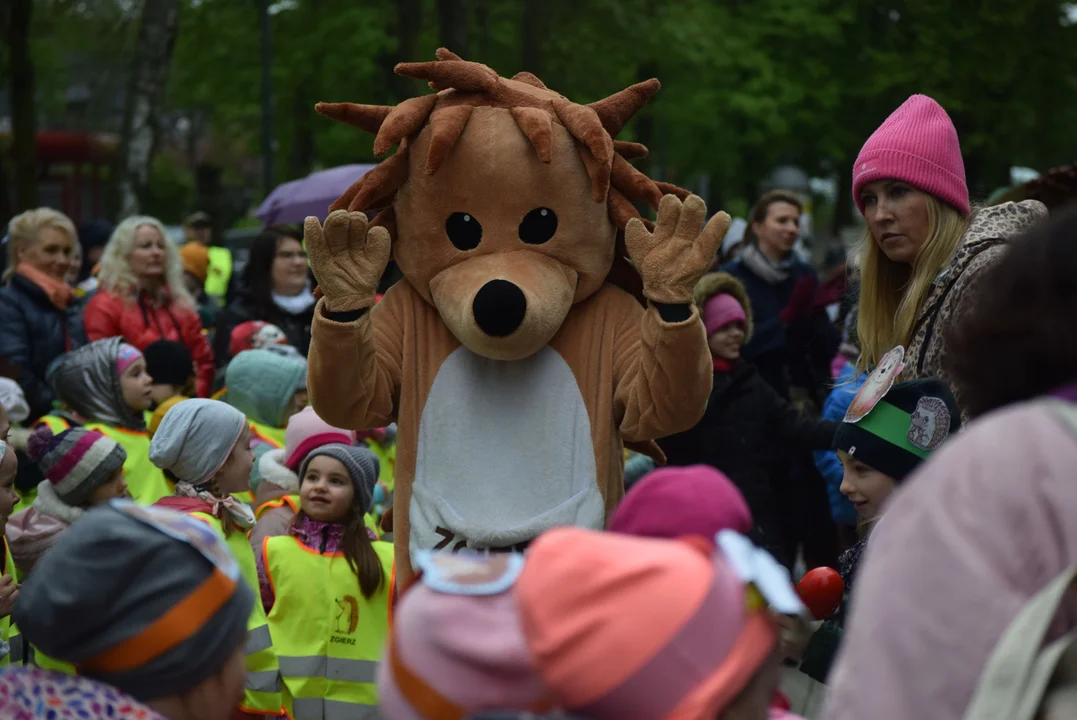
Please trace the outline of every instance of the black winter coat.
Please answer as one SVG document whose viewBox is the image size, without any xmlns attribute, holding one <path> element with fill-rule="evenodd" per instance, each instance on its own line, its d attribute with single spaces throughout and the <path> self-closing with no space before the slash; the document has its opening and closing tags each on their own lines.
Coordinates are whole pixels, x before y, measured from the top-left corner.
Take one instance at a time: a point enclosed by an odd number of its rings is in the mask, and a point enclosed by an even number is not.
<svg viewBox="0 0 1077 720">
<path fill-rule="evenodd" d="M 15 274 L 7 285 L 0 289 L 0 356 L 19 368 L 18 383 L 24 392 L 31 411 L 30 419 L 34 420 L 50 411 L 55 395 L 45 380 L 47 367 L 59 356 L 86 343 L 81 317 L 82 303 L 73 300 L 66 310 L 61 310 L 52 304 L 44 290 L 23 276 Z"/>
<path fill-rule="evenodd" d="M 240 293 L 235 300 L 217 315 L 213 347 L 215 359 L 218 367 L 223 367 L 231 358 L 230 350 L 231 336 L 233 329 L 244 322 L 253 320 L 266 322 L 277 326 L 286 334 L 289 344 L 293 346 L 305 357 L 308 353 L 311 337 L 311 330 L 315 306 L 313 305 L 305 311 L 293 314 L 286 311 L 271 302 L 269 308 L 264 313 L 258 304 L 248 293 Z"/>
<path fill-rule="evenodd" d="M 785 556 L 778 498 L 773 480 L 775 473 L 786 473 L 792 452 L 830 448 L 838 423 L 808 418 L 800 414 L 767 383 L 752 364 L 741 361 L 729 372 L 715 372 L 712 390 L 704 416 L 692 429 L 657 441 L 671 465 L 705 464 L 719 469 L 735 483 L 745 497 L 755 521 L 756 540 L 780 560 Z"/>
</svg>

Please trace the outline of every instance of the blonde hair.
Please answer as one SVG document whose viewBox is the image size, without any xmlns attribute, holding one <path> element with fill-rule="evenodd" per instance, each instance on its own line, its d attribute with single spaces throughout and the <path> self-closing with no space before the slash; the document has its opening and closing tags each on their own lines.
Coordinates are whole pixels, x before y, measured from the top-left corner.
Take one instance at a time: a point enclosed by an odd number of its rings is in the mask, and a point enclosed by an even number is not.
<svg viewBox="0 0 1077 720">
<path fill-rule="evenodd" d="M 970 219 L 934 196 L 927 195 L 928 238 L 919 249 L 911 266 L 889 260 L 879 247 L 870 230 L 866 230 L 860 248 L 860 286 L 857 327 L 861 353 L 856 365 L 858 371 L 865 371 L 874 366 L 885 353 L 897 345 L 907 345 L 925 300 L 939 271 L 950 261 L 970 224 Z"/>
<path fill-rule="evenodd" d="M 193 309 L 195 305 L 183 282 L 182 263 L 177 249 L 159 220 L 146 216 L 134 216 L 126 219 L 117 226 L 110 238 L 101 257 L 98 279 L 101 288 L 110 293 L 132 299 L 138 294 L 139 282 L 129 266 L 128 257 L 132 250 L 138 228 L 148 225 L 155 228 L 161 235 L 165 252 L 165 285 L 173 303 L 177 305 Z"/>
<path fill-rule="evenodd" d="M 73 252 L 79 247 L 77 231 L 72 221 L 64 214 L 51 208 L 43 207 L 23 212 L 11 219 L 8 225 L 8 267 L 2 276 L 5 282 L 17 269 L 19 253 L 39 241 L 39 232 L 45 228 L 52 228 L 64 233 L 72 243 Z"/>
</svg>

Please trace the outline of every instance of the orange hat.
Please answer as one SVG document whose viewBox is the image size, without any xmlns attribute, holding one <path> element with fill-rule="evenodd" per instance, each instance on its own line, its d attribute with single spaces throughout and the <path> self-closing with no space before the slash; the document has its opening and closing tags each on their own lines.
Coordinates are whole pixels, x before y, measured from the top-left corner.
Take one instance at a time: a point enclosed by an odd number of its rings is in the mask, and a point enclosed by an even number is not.
<svg viewBox="0 0 1077 720">
<path fill-rule="evenodd" d="M 776 561 L 732 531 L 722 531 L 716 540 L 721 550 L 712 557 L 695 543 L 602 533 L 575 528 L 558 528 L 543 534 L 532 545 L 516 590 L 523 628 L 540 674 L 569 712 L 597 720 L 615 719 L 711 720 L 741 692 L 774 650 L 778 636 L 775 623 L 755 581 L 743 579 L 758 574 L 764 587 L 777 585 L 775 609 L 796 611 L 799 603 L 785 572 L 783 586 Z M 727 556 L 725 548 L 730 537 L 738 547 L 737 557 Z"/>
<path fill-rule="evenodd" d="M 187 242 L 179 248 L 179 253 L 181 257 L 184 271 L 189 273 L 197 278 L 204 283 L 208 277 L 209 261 L 208 248 L 200 243 L 196 242 Z"/>
</svg>

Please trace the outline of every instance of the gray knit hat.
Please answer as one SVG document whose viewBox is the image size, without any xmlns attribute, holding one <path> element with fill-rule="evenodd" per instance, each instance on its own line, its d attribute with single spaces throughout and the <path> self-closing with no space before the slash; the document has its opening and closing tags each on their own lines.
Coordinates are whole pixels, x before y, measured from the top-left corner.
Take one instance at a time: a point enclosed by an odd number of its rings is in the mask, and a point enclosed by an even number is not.
<svg viewBox="0 0 1077 720">
<path fill-rule="evenodd" d="M 145 702 L 185 692 L 217 673 L 243 644 L 254 597 L 241 576 L 224 541 L 208 526 L 181 513 L 160 508 L 138 506 L 128 501 L 113 501 L 109 505 L 94 507 L 66 531 L 58 543 L 40 560 L 22 588 L 11 615 L 28 642 L 53 658 L 75 665 L 81 675 L 97 678 Z M 186 601 L 188 611 L 159 624 L 164 617 Z"/>
<path fill-rule="evenodd" d="M 302 463 L 299 474 L 300 486 L 312 459 L 319 456 L 329 456 L 345 464 L 356 490 L 356 497 L 360 502 L 364 514 L 370 511 L 372 505 L 373 493 L 380 471 L 380 461 L 372 451 L 365 447 L 336 443 L 322 446 L 312 451 Z"/>
</svg>

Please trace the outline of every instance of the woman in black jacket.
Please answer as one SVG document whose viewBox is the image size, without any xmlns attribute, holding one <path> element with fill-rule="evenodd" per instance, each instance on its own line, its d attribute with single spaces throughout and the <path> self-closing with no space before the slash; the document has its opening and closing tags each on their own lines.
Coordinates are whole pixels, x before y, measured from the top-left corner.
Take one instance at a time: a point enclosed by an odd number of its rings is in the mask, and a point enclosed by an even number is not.
<svg viewBox="0 0 1077 720">
<path fill-rule="evenodd" d="M 214 353 L 218 367 L 223 367 L 231 359 L 230 348 L 232 330 L 241 323 L 253 320 L 263 321 L 275 325 L 283 330 L 291 344 L 305 357 L 308 352 L 315 301 L 312 291 L 312 279 L 300 232 L 281 227 L 272 227 L 264 230 L 252 243 L 249 259 L 242 273 L 240 289 L 235 300 L 218 315 L 214 343 Z"/>
<path fill-rule="evenodd" d="M 0 292 L 0 357 L 19 369 L 17 379 L 30 407 L 30 421 L 34 420 L 52 410 L 54 394 L 45 379 L 46 371 L 50 363 L 64 353 L 86 342 L 81 320 L 81 307 L 65 278 L 73 263 L 78 237 L 73 223 L 63 213 L 47 208 L 39 208 L 22 213 L 11 220 L 8 227 L 8 266 Z"/>
<path fill-rule="evenodd" d="M 704 417 L 690 430 L 658 441 L 671 465 L 708 464 L 722 471 L 738 486 L 747 501 L 755 522 L 756 540 L 785 565 L 793 564 L 786 547 L 777 492 L 772 477 L 788 468 L 790 453 L 799 450 L 830 449 L 837 423 L 803 417 L 767 383 L 753 365 L 740 358 L 740 351 L 752 332 L 751 305 L 741 282 L 726 272 L 704 275 L 696 289 L 695 300 L 704 320 L 714 365 L 713 387 Z"/>
</svg>

